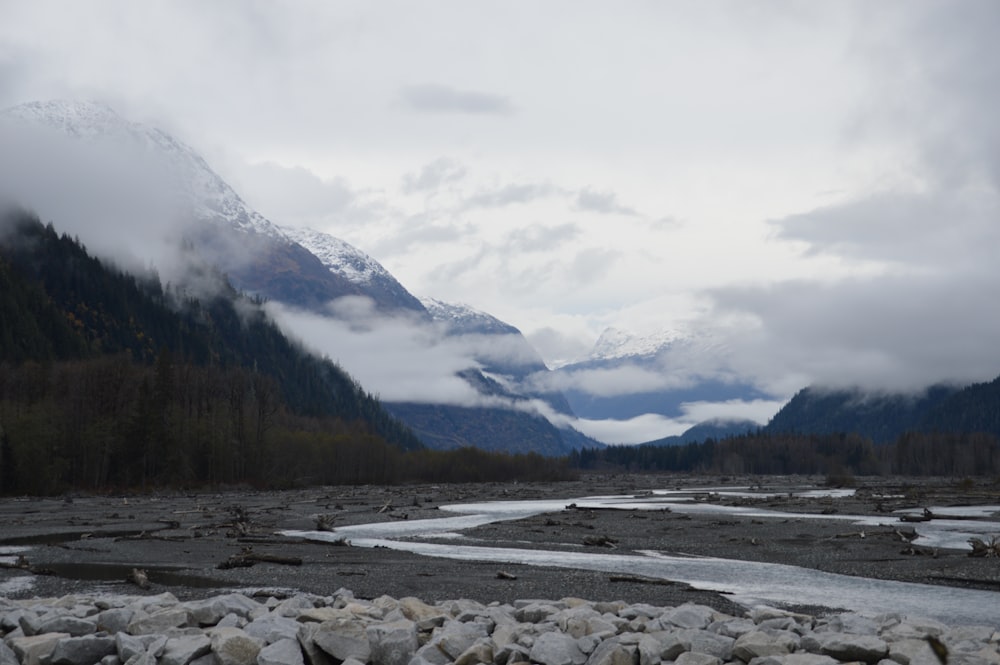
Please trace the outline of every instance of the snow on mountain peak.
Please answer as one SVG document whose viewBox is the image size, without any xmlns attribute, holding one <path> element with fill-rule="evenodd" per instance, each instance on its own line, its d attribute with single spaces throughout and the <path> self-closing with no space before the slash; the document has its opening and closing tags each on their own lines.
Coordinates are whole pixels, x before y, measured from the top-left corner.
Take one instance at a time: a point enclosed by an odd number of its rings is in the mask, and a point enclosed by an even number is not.
<svg viewBox="0 0 1000 665">
<path fill-rule="evenodd" d="M 317 257 L 333 272 L 357 284 L 369 284 L 378 279 L 394 279 L 388 271 L 373 258 L 345 241 L 328 234 L 305 228 L 281 227 L 281 231 L 288 237 L 304 247 Z"/>
<path fill-rule="evenodd" d="M 685 339 L 685 335 L 678 331 L 669 329 L 646 335 L 638 335 L 613 327 L 609 327 L 600 335 L 589 357 L 594 360 L 607 360 L 619 358 L 649 356 L 654 355 L 677 341 Z"/>
<path fill-rule="evenodd" d="M 48 129 L 99 151 L 118 152 L 120 156 L 136 159 L 137 167 L 149 169 L 151 174 L 165 178 L 164 186 L 169 187 L 180 200 L 186 211 L 194 220 L 227 224 L 243 232 L 262 234 L 286 242 L 290 242 L 274 224 L 249 207 L 221 177 L 213 171 L 201 156 L 190 147 L 159 129 L 125 119 L 111 108 L 98 102 L 70 100 L 52 100 L 26 103 L 0 111 L 3 120 L 38 129 Z"/>
<path fill-rule="evenodd" d="M 457 303 L 448 303 L 428 297 L 419 297 L 420 301 L 435 321 L 446 325 L 451 331 L 459 333 L 512 334 L 520 334 L 516 328 L 487 313 L 465 304 Z"/>
</svg>

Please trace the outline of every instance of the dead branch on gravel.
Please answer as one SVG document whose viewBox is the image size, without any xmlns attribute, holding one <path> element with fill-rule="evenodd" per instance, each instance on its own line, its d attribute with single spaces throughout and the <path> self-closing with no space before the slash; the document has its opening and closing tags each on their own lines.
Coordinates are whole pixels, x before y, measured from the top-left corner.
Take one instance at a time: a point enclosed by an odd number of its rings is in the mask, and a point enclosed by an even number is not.
<svg viewBox="0 0 1000 665">
<path fill-rule="evenodd" d="M 224 569 L 250 567 L 259 562 L 285 565 L 298 566 L 302 566 L 302 559 L 297 557 L 288 557 L 254 552 L 250 546 L 243 549 L 240 553 L 232 555 L 225 561 L 221 562 L 216 568 Z"/>
<path fill-rule="evenodd" d="M 967 556 L 981 558 L 995 558 L 1000 557 L 1000 536 L 993 536 L 988 543 L 979 538 L 974 537 L 969 539 L 968 542 L 973 549 Z"/>
<path fill-rule="evenodd" d="M 150 584 L 147 573 L 144 569 L 136 568 L 132 568 L 125 581 L 135 585 L 144 590 L 148 589 Z"/>
<path fill-rule="evenodd" d="M 606 535 L 600 536 L 585 536 L 583 539 L 584 546 L 606 547 L 614 549 L 619 541 Z"/>
<path fill-rule="evenodd" d="M 666 579 L 626 574 L 609 575 L 609 582 L 618 582 L 635 583 L 656 585 L 689 587 L 688 584 Z"/>
<path fill-rule="evenodd" d="M 517 576 L 511 573 L 504 571 L 498 571 L 495 578 L 505 580 L 516 580 Z"/>
</svg>

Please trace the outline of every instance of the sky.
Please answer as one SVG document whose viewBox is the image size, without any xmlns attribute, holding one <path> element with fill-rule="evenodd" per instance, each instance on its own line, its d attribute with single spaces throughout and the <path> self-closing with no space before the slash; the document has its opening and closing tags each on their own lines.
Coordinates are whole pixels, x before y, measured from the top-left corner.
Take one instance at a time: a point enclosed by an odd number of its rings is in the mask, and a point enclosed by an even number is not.
<svg viewBox="0 0 1000 665">
<path fill-rule="evenodd" d="M 552 367 L 583 357 L 608 326 L 642 334 L 668 330 L 715 339 L 725 368 L 776 397 L 771 403 L 729 405 L 729 412 L 765 420 L 784 399 L 808 384 L 911 391 L 938 381 L 976 382 L 1000 375 L 1000 271 L 996 266 L 1000 235 L 1000 39 L 1000 4 L 986 0 L 795 1 L 773 0 L 474 2 L 95 1 L 0 0 L 0 106 L 53 97 L 104 101 L 127 117 L 163 128 L 198 150 L 253 207 L 278 224 L 316 228 L 342 238 L 375 257 L 414 294 L 470 304 L 518 327 Z M 665 425 L 630 422 L 636 440 Z"/>
</svg>

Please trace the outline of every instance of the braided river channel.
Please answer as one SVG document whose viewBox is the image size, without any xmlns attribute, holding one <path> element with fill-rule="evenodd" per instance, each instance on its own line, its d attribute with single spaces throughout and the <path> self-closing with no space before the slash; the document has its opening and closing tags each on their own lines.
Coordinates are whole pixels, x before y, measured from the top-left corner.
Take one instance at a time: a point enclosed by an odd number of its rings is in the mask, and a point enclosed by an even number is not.
<svg viewBox="0 0 1000 665">
<path fill-rule="evenodd" d="M 439 508 L 450 516 L 434 519 L 383 522 L 340 527 L 332 531 L 285 531 L 285 535 L 332 542 L 346 539 L 357 547 L 382 547 L 449 559 L 583 569 L 667 579 L 702 589 L 728 594 L 731 599 L 747 606 L 793 604 L 845 609 L 867 615 L 898 613 L 914 617 L 930 617 L 947 623 L 1000 626 L 1000 592 L 881 580 L 829 573 L 795 566 L 699 556 L 676 556 L 650 550 L 625 554 L 531 549 L 485 546 L 462 534 L 467 529 L 504 520 L 515 520 L 562 510 L 570 503 L 579 508 L 634 510 L 669 510 L 680 513 L 713 513 L 759 519 L 802 519 L 837 520 L 862 527 L 899 524 L 900 513 L 880 516 L 844 515 L 808 515 L 741 506 L 726 506 L 697 500 L 690 492 L 666 490 L 635 496 L 603 496 L 541 501 L 498 501 L 444 505 Z M 1000 522 L 992 520 L 1000 514 L 1000 505 L 953 508 L 930 508 L 939 519 L 915 524 L 919 546 L 968 550 L 968 538 L 1000 534 Z M 851 490 L 818 490 L 810 494 L 834 495 Z M 739 491 L 719 489 L 718 494 L 733 497 L 741 495 Z"/>
</svg>

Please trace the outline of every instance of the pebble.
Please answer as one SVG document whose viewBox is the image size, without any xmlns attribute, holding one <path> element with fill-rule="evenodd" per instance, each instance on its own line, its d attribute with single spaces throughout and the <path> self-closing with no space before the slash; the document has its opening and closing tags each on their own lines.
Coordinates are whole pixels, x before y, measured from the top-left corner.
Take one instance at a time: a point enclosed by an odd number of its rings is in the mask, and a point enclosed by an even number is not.
<svg viewBox="0 0 1000 665">
<path fill-rule="evenodd" d="M 415 598 L 361 600 L 342 588 L 330 596 L 303 594 L 285 598 L 256 598 L 236 592 L 183 603 L 169 593 L 152 596 L 67 596 L 56 599 L 0 600 L 0 664 L 67 664 L 266 665 L 338 662 L 351 665 L 511 665 L 527 661 L 544 665 L 833 665 L 842 662 L 861 662 L 873 665 L 941 665 L 926 639 L 933 638 L 944 645 L 951 665 L 1000 665 L 1000 630 L 995 626 L 949 626 L 935 621 L 895 614 L 867 617 L 851 613 L 814 617 L 762 606 L 749 609 L 744 616 L 732 616 L 695 604 L 668 607 L 603 601 L 527 599 L 508 604 L 484 604 L 467 599 L 428 603 Z"/>
</svg>

